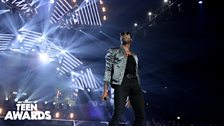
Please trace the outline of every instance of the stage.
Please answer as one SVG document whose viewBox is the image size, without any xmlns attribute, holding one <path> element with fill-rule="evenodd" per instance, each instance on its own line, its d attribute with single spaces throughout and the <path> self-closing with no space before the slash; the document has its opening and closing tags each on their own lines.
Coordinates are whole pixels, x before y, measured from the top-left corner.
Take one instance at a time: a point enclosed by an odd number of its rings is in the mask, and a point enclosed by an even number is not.
<svg viewBox="0 0 224 126">
<path fill-rule="evenodd" d="M 92 121 L 76 120 L 71 120 L 59 119 L 43 120 L 39 121 L 31 120 L 33 121 L 29 120 L 22 120 L 24 121 L 18 120 L 4 120 L 4 119 L 2 116 L 0 119 L 0 126 L 108 126 L 108 122 L 104 121 Z M 122 122 L 121 121 L 120 126 L 128 126 L 129 123 L 127 122 Z"/>
</svg>

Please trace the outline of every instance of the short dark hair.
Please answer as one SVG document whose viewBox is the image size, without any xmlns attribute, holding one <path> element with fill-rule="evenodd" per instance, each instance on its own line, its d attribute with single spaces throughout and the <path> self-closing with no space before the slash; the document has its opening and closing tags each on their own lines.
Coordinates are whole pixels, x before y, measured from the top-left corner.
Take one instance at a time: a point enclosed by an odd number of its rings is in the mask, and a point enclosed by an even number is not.
<svg viewBox="0 0 224 126">
<path fill-rule="evenodd" d="M 131 32 L 127 31 L 124 31 L 119 34 L 122 36 L 126 34 L 131 36 L 132 39 L 132 35 Z"/>
</svg>

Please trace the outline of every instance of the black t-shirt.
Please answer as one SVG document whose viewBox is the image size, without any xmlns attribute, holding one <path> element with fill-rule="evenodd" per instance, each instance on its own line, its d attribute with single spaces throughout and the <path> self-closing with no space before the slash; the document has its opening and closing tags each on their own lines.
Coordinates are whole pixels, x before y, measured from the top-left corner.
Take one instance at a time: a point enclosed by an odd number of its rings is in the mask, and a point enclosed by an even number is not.
<svg viewBox="0 0 224 126">
<path fill-rule="evenodd" d="M 136 63 L 134 57 L 132 55 L 128 55 L 128 57 L 125 71 L 125 75 L 129 74 L 134 75 L 136 75 Z"/>
</svg>

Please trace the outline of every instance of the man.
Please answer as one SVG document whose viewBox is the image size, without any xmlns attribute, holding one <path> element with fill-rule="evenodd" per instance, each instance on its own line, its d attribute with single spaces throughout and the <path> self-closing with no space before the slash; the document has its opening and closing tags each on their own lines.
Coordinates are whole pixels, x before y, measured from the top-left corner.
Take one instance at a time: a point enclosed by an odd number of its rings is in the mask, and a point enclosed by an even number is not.
<svg viewBox="0 0 224 126">
<path fill-rule="evenodd" d="M 108 90 L 110 83 L 112 88 L 114 88 L 114 108 L 113 115 L 109 123 L 109 126 L 117 126 L 120 124 L 118 124 L 120 120 L 125 107 L 126 102 L 131 105 L 134 111 L 135 119 L 133 126 L 143 126 L 143 122 L 145 117 L 144 108 L 144 100 L 141 88 L 140 87 L 139 81 L 138 66 L 138 59 L 136 54 L 131 51 L 132 37 L 131 33 L 129 32 L 122 32 L 120 35 L 121 44 L 119 48 L 117 48 L 109 49 L 108 52 L 105 57 L 106 61 L 105 73 L 104 78 L 104 91 L 102 96 L 102 100 L 107 100 L 109 96 Z"/>
</svg>

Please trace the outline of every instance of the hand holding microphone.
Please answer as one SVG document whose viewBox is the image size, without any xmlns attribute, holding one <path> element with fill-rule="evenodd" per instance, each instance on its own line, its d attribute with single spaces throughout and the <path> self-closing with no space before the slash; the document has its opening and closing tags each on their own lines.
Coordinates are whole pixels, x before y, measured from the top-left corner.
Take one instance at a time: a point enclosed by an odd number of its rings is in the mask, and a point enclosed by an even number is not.
<svg viewBox="0 0 224 126">
<path fill-rule="evenodd" d="M 104 97 L 104 100 L 108 100 L 108 97 Z"/>
<path fill-rule="evenodd" d="M 103 101 L 108 100 L 109 96 L 109 92 L 108 91 L 104 91 L 103 96 L 102 94 L 102 99 Z"/>
</svg>

